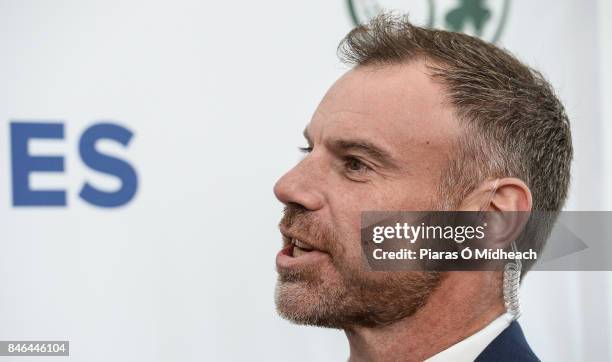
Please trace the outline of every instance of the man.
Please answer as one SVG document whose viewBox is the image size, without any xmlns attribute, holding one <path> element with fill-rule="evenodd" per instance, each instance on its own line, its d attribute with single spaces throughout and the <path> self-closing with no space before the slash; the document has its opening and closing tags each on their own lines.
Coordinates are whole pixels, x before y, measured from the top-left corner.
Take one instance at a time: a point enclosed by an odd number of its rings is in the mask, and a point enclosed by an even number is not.
<svg viewBox="0 0 612 362">
<path fill-rule="evenodd" d="M 405 18 L 383 15 L 351 31 L 338 47 L 341 59 L 354 66 L 328 90 L 305 130 L 306 156 L 274 185 L 275 196 L 286 206 L 280 229 L 285 243 L 276 260 L 279 277 L 276 293 L 277 310 L 284 318 L 299 324 L 344 329 L 350 345 L 350 361 L 411 361 L 430 360 L 537 361 L 513 316 L 506 311 L 502 294 L 502 272 L 371 272 L 364 270 L 360 245 L 360 212 L 372 210 L 400 210 L 521 211 L 540 210 L 557 211 L 562 208 L 568 189 L 572 150 L 569 122 L 561 103 L 543 77 L 500 48 L 463 34 L 415 27 Z M 524 240 L 518 242 L 518 250 L 542 249 L 543 244 Z M 523 275 L 531 266 L 531 261 L 523 264 Z"/>
</svg>

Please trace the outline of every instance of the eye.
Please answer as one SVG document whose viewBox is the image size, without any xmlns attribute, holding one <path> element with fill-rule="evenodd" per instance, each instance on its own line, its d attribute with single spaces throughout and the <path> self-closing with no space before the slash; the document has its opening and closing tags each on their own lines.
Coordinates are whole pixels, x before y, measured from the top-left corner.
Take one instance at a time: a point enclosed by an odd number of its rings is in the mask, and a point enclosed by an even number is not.
<svg viewBox="0 0 612 362">
<path fill-rule="evenodd" d="M 303 153 L 308 153 L 312 152 L 313 148 L 309 146 L 307 147 L 298 147 L 299 151 Z"/>
<path fill-rule="evenodd" d="M 353 157 L 347 157 L 345 162 L 345 166 L 347 170 L 353 173 L 362 173 L 367 171 L 370 169 L 367 165 L 357 158 Z"/>
</svg>

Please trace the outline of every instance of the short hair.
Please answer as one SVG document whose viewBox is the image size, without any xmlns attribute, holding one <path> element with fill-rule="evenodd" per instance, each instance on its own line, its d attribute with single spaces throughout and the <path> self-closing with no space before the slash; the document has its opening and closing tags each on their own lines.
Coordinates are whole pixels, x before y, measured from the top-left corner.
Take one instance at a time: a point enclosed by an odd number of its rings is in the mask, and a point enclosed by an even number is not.
<svg viewBox="0 0 612 362">
<path fill-rule="evenodd" d="M 540 252 L 567 197 L 570 179 L 570 169 L 573 153 L 569 120 L 563 106 L 551 86 L 541 73 L 524 64 L 506 50 L 466 34 L 415 26 L 404 16 L 381 14 L 367 24 L 356 27 L 338 45 L 338 56 L 347 64 L 365 66 L 371 65 L 382 66 L 407 63 L 419 60 L 424 61 L 431 72 L 432 79 L 441 83 L 446 91 L 446 99 L 453 109 L 464 131 L 456 142 L 456 152 L 442 174 L 440 185 L 441 195 L 448 196 L 448 202 L 456 205 L 486 178 L 516 177 L 524 181 L 532 192 L 533 211 L 541 210 L 539 220 L 530 219 L 525 231 L 517 240 L 518 250 L 532 249 Z M 524 264 L 523 273 L 531 268 L 534 262 L 527 260 Z"/>
</svg>

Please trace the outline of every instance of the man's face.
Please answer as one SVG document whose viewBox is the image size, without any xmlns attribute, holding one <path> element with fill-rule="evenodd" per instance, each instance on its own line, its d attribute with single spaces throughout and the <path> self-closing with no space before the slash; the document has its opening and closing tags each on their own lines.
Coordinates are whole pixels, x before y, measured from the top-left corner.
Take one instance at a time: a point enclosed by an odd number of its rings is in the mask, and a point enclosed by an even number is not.
<svg viewBox="0 0 612 362">
<path fill-rule="evenodd" d="M 303 160 L 278 181 L 274 189 L 277 198 L 286 205 L 285 215 L 280 225 L 285 247 L 277 255 L 278 282 L 275 301 L 280 314 L 297 323 L 343 328 L 352 325 L 384 325 L 412 314 L 423 304 L 430 293 L 441 281 L 438 273 L 403 272 L 366 272 L 363 267 L 360 243 L 361 211 L 435 210 L 443 203 L 438 188 L 441 174 L 452 152 L 452 141 L 459 135 L 459 127 L 451 109 L 445 104 L 443 87 L 432 81 L 425 65 L 419 61 L 408 64 L 375 68 L 370 66 L 354 68 L 338 80 L 325 95 L 305 131 L 308 153 Z"/>
</svg>

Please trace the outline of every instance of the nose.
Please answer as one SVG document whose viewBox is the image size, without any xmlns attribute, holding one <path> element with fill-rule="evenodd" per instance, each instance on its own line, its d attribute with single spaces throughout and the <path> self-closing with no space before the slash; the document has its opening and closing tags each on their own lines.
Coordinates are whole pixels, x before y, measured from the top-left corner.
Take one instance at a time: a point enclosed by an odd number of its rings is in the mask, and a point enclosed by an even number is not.
<svg viewBox="0 0 612 362">
<path fill-rule="evenodd" d="M 274 187 L 274 193 L 277 199 L 286 205 L 291 203 L 299 205 L 310 211 L 315 211 L 322 208 L 324 204 L 324 196 L 321 191 L 322 179 L 320 176 L 321 172 L 314 163 L 314 160 L 310 159 L 311 155 L 309 155 L 277 181 Z"/>
</svg>

